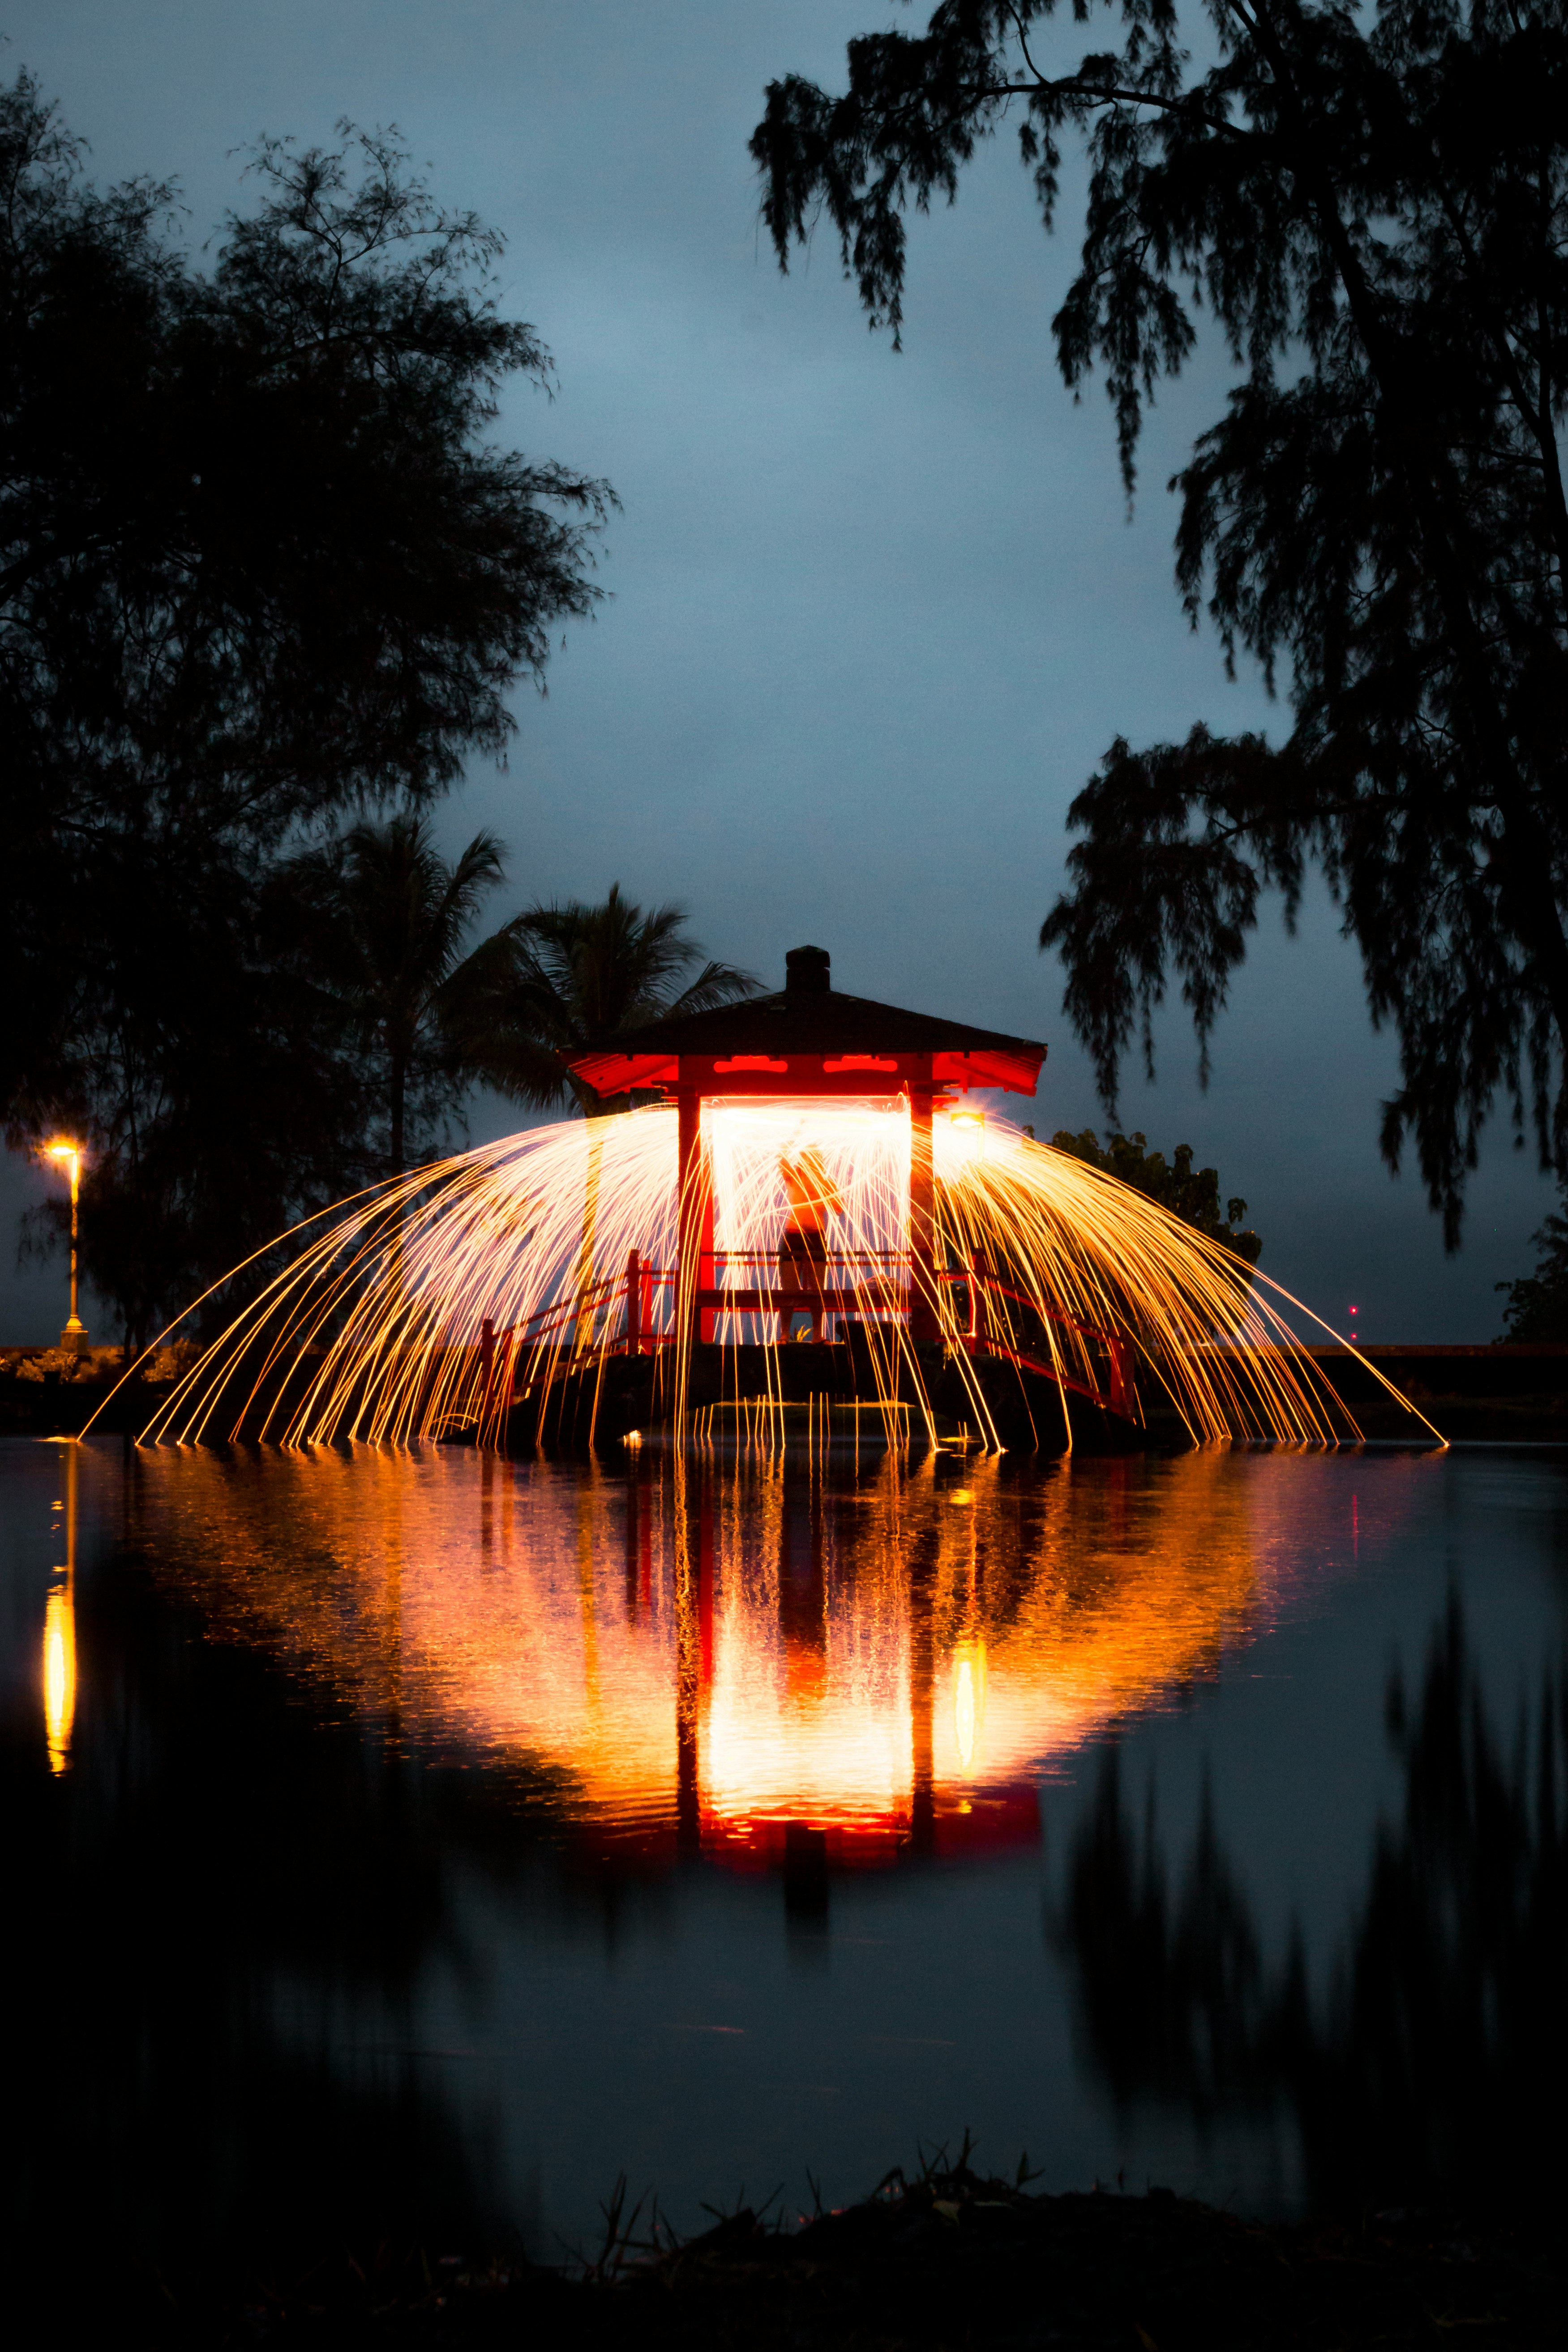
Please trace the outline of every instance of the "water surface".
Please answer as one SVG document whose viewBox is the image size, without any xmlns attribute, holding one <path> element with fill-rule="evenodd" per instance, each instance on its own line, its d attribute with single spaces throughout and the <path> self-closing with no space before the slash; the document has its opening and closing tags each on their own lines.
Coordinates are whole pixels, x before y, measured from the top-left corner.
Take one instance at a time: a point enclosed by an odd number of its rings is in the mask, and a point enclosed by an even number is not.
<svg viewBox="0 0 1568 2352">
<path fill-rule="evenodd" d="M 1048 2188 L 1158 2181 L 1253 2210 L 1454 2192 L 1552 2173 L 1563 2065 L 1563 1633 L 1568 1470 L 1553 1453 L 1194 1454 L 1175 1458 L 681 1465 L 648 1447 L 616 1467 L 499 1462 L 466 1450 L 289 1454 L 7 1442 L 0 1446 L 5 1822 L 15 1927 L 5 1944 L 15 2215 L 137 2247 L 404 2226 L 455 2236 L 510 2225 L 542 2257 L 587 2240 L 618 2173 L 686 2226 L 738 2194 L 843 2202 L 918 2148 L 972 2131 L 994 2168 L 1028 2159 Z"/>
</svg>

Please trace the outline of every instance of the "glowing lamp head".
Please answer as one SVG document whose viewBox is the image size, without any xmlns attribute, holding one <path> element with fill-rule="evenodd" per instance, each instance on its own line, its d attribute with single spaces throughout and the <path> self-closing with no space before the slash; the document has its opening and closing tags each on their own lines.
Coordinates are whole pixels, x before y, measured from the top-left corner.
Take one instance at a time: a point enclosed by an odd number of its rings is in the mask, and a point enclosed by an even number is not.
<svg viewBox="0 0 1568 2352">
<path fill-rule="evenodd" d="M 966 1106 L 953 1107 L 947 1115 L 951 1156 L 959 1162 L 966 1163 L 978 1160 L 984 1155 L 985 1137 L 985 1116 L 983 1110 Z"/>
</svg>

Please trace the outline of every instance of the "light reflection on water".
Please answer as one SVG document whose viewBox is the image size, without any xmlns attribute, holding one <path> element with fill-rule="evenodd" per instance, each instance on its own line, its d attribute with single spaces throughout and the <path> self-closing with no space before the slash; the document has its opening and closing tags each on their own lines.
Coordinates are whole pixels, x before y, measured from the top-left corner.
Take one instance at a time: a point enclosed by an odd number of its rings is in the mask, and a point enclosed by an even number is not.
<svg viewBox="0 0 1568 2352">
<path fill-rule="evenodd" d="M 68 1769 L 76 1700 L 75 1579 L 81 1451 L 79 1444 L 68 1441 L 58 1444 L 58 1473 L 53 1483 L 62 1485 L 65 1493 L 51 1501 L 56 1545 L 66 1556 L 51 1564 L 42 1639 L 42 1700 L 49 1769 L 58 1776 Z"/>
<path fill-rule="evenodd" d="M 26 2019 L 13 2092 L 40 2117 L 7 2204 L 24 2229 L 97 2210 L 132 2236 L 356 2233 L 393 2217 L 453 2235 L 513 2221 L 542 2253 L 593 2233 L 598 2200 L 623 2168 L 687 2222 L 749 2180 L 843 2200 L 926 2142 L 973 2126 L 999 2167 L 1027 2147 L 1052 2188 L 1152 2177 L 1244 2205 L 1288 2205 L 1428 2147 L 1526 2145 L 1531 2116 L 1568 2084 L 1507 1954 L 1529 1953 L 1531 1984 L 1560 1985 L 1568 1954 L 1568 1870 L 1535 1799 L 1499 1798 L 1509 1727 L 1559 1657 L 1568 1474 L 1555 1457 L 1233 1455 L 876 1466 L 825 1477 L 805 1463 L 684 1465 L 645 1447 L 618 1466 L 501 1463 L 469 1453 L 124 1451 L 0 1444 L 0 1657 L 5 1688 L 0 1815 L 45 1933 L 0 1951 L 6 2013 Z M 1416 2114 L 1334 1986 L 1361 1983 L 1462 2058 L 1472 2109 Z M 1399 1664 L 1412 1733 L 1390 1746 L 1389 1673 Z M 1474 1921 L 1497 1922 L 1496 1952 L 1447 1948 Z M 1313 2015 L 1301 2021 L 1291 1922 L 1300 1926 Z M 1500 1890 L 1497 1855 L 1525 1857 Z"/>
<path fill-rule="evenodd" d="M 166 1449 L 138 1460 L 140 1535 L 217 1630 L 274 1643 L 300 1669 L 415 1750 L 542 1769 L 556 1809 L 587 1833 L 747 1864 L 776 1855 L 790 1825 L 821 1835 L 833 1864 L 885 1863 L 906 1852 L 950 1854 L 1035 1837 L 1038 1780 L 1123 1716 L 1169 1706 L 1268 1622 L 1302 1565 L 1281 1540 L 1306 1462 L 1268 1484 L 1238 1480 L 1217 1451 L 1182 1456 L 1152 1488 L 1141 1462 L 1105 1462 L 1017 1483 L 994 1461 L 910 1470 L 894 1461 L 842 1485 L 803 1464 L 689 1466 L 644 1451 L 629 1475 L 578 1465 L 517 1465 L 464 1453 L 270 1454 L 258 1459 Z"/>
</svg>

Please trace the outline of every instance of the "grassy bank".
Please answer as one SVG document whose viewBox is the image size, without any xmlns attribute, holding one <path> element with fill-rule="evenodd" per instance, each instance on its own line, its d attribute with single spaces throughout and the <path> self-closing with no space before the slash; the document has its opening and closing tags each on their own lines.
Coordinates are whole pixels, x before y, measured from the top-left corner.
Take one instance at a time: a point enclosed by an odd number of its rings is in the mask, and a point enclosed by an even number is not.
<svg viewBox="0 0 1568 2352">
<path fill-rule="evenodd" d="M 289 2274 L 255 2274 L 224 2291 L 142 2277 L 99 2321 L 168 2346 L 300 2344 L 431 2347 L 757 2347 L 757 2352 L 992 2352 L 1116 2347 L 1132 2352 L 1344 2352 L 1432 2345 L 1561 2346 L 1567 2329 L 1561 2222 L 1463 2227 L 1454 2217 L 1405 2210 L 1295 2225 L 1256 2224 L 1163 2192 L 1046 2196 L 940 2161 L 911 2179 L 896 2171 L 865 2201 L 784 2230 L 741 2210 L 689 2242 L 639 2238 L 639 2217 L 615 2212 L 602 2247 L 574 2272 L 439 2251 L 338 2251 Z"/>
</svg>

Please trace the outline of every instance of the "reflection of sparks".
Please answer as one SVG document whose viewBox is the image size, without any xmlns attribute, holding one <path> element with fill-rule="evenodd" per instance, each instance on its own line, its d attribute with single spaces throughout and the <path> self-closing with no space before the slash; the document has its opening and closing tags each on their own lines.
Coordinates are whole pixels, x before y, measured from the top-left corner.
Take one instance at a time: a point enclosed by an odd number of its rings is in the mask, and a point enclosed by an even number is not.
<svg viewBox="0 0 1568 2352">
<path fill-rule="evenodd" d="M 399 1443 L 458 1425 L 497 1430 L 508 1399 L 564 1369 L 590 1369 L 637 1324 L 645 1347 L 671 1342 L 677 1328 L 678 1112 L 661 1107 L 546 1127 L 419 1169 L 302 1229 L 298 1254 L 191 1370 L 146 1433 L 192 1439 L 248 1432 L 297 1443 L 358 1437 Z M 1289 1297 L 1141 1192 L 1002 1122 L 955 1106 L 933 1125 L 936 1287 L 926 1302 L 971 1394 L 971 1425 L 992 1427 L 971 1360 L 977 1353 L 1024 1359 L 1094 1392 L 1137 1418 L 1137 1394 L 1107 1362 L 1108 1339 L 1199 1441 L 1234 1436 L 1312 1443 L 1360 1433 L 1283 1318 Z M 920 1388 L 907 1318 L 911 1282 L 927 1279 L 910 1255 L 911 1125 L 907 1099 L 720 1099 L 703 1104 L 701 1170 L 713 1206 L 714 1286 L 743 1290 L 773 1287 L 788 1206 L 779 1160 L 809 1139 L 837 1202 L 828 1219 L 828 1313 L 858 1318 L 884 1396 Z M 719 1310 L 713 1334 L 721 1342 L 778 1344 L 779 1313 Z"/>
<path fill-rule="evenodd" d="M 889 1858 L 914 1835 L 918 1795 L 940 1821 L 972 1801 L 979 1822 L 1113 1722 L 1192 1688 L 1268 1612 L 1272 1587 L 1315 1509 L 1342 1525 L 1342 1492 L 1323 1506 L 1321 1463 L 1198 1451 L 1158 1465 L 1104 1461 L 1021 1491 L 994 1465 L 977 1465 L 971 1512 L 952 1514 L 937 1479 L 891 1459 L 844 1491 L 780 1469 L 737 1464 L 721 1475 L 647 1456 L 622 1471 L 493 1465 L 492 1507 L 511 1538 L 483 1548 L 484 1465 L 468 1451 L 268 1454 L 245 1471 L 204 1452 L 151 1454 L 139 1491 L 146 1547 L 228 1633 L 264 1641 L 369 1719 L 396 1717 L 408 1741 L 515 1770 L 572 1817 L 625 1836 L 669 1836 L 681 1802 L 706 1849 L 743 1866 L 766 1857 L 793 1822 L 825 1831 L 843 1852 Z M 791 1676 L 796 1655 L 815 1662 L 809 1690 Z M 997 1572 L 975 1576 L 977 1548 Z"/>
<path fill-rule="evenodd" d="M 987 1664 L 985 1641 L 977 1639 L 962 1642 L 955 1652 L 953 1680 L 954 1743 L 959 1764 L 967 1775 L 980 1761 L 984 1723 Z"/>
<path fill-rule="evenodd" d="M 59 1775 L 68 1768 L 76 1700 L 76 1649 L 73 1603 L 68 1586 L 57 1586 L 47 1594 L 43 1642 L 43 1699 L 48 1757 L 51 1770 Z"/>
<path fill-rule="evenodd" d="M 957 1664 L 954 1709 L 956 1742 L 961 1761 L 966 1769 L 973 1764 L 975 1740 L 975 1701 L 973 1665 L 968 1658 L 960 1658 Z"/>
</svg>

